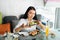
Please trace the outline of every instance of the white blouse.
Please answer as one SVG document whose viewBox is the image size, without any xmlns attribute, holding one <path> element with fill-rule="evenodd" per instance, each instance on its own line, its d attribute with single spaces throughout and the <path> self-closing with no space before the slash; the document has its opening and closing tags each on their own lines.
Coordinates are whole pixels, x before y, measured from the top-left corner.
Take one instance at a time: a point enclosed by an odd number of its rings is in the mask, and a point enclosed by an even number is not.
<svg viewBox="0 0 60 40">
<path fill-rule="evenodd" d="M 18 23 L 14 29 L 15 32 L 15 29 L 21 26 L 22 24 L 27 25 L 28 23 L 28 19 L 21 19 Z M 36 25 L 26 28 L 25 28 L 22 30 L 29 32 L 35 30 L 36 30 Z M 33 20 L 32 19 L 32 21 L 33 21 Z"/>
</svg>

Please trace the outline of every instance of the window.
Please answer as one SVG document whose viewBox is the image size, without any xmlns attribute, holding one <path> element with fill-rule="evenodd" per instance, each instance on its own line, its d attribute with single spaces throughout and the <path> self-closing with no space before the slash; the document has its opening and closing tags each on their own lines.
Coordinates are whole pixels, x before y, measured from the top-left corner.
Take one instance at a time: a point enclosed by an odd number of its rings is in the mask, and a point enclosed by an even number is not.
<svg viewBox="0 0 60 40">
<path fill-rule="evenodd" d="M 60 8 L 56 8 L 55 15 L 55 25 L 53 26 L 57 29 L 60 29 Z"/>
</svg>

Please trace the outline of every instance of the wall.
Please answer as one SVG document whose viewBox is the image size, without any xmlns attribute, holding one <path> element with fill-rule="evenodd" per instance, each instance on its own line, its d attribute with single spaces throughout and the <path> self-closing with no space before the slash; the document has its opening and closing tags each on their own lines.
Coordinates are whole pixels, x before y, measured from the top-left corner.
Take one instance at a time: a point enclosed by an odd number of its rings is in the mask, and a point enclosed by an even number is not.
<svg viewBox="0 0 60 40">
<path fill-rule="evenodd" d="M 56 25 L 55 21 L 56 23 L 56 17 L 55 19 L 56 15 L 57 14 L 58 16 L 58 12 L 56 10 L 56 8 L 60 8 L 60 0 L 48 0 L 45 6 L 46 8 L 51 9 L 51 14 L 50 12 L 51 17 L 50 15 L 51 19 L 53 19 L 54 24 L 53 25 Z M 59 18 L 60 17 L 58 17 L 58 18 Z M 54 27 L 55 27 L 56 26 L 54 26 Z"/>
<path fill-rule="evenodd" d="M 59 2 L 60 2 L 60 0 L 48 0 L 48 1 Z"/>
<path fill-rule="evenodd" d="M 54 29 L 55 17 L 55 12 L 56 8 L 60 8 L 60 0 L 45 0 L 47 1 L 44 7 L 41 7 L 37 9 L 37 13 L 38 13 L 49 19 L 50 19 L 51 22 L 53 22 L 53 27 Z M 44 21 L 47 19 L 43 20 Z M 56 14 L 57 14 L 57 13 L 56 12 Z"/>
<path fill-rule="evenodd" d="M 3 17 L 6 16 L 10 15 L 14 15 L 18 17 L 20 14 L 24 14 L 26 10 L 29 6 L 34 6 L 36 8 L 39 6 L 41 6 L 42 8 L 43 4 L 43 0 L 0 0 L 0 10 L 3 14 Z"/>
<path fill-rule="evenodd" d="M 20 14 L 24 14 L 26 10 L 29 6 L 34 6 L 37 10 L 37 14 L 41 14 L 46 17 L 52 19 L 50 20 L 54 21 L 55 13 L 55 9 L 58 7 L 60 7 L 60 0 L 48 0 L 45 6 L 44 5 L 43 0 L 0 0 L 0 10 L 2 13 L 4 18 L 4 16 L 14 15 L 18 17 Z"/>
</svg>

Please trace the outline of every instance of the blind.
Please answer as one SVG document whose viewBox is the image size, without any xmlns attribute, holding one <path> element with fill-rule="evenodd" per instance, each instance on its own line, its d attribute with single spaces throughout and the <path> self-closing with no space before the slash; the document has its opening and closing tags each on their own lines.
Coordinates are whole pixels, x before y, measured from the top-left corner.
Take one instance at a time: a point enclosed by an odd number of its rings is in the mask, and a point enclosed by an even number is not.
<svg viewBox="0 0 60 40">
<path fill-rule="evenodd" d="M 55 15 L 55 27 L 56 29 L 60 29 L 60 8 L 56 8 Z"/>
</svg>

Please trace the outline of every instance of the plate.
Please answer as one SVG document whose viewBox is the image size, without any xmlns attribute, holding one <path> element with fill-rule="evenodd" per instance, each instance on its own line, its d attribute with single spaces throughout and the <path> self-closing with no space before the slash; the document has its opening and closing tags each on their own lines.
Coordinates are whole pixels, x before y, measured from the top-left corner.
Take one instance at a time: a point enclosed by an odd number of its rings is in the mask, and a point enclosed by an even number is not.
<svg viewBox="0 0 60 40">
<path fill-rule="evenodd" d="M 22 35 L 26 36 L 29 36 L 29 33 L 27 32 L 19 32 L 20 35 L 24 34 Z"/>
</svg>

